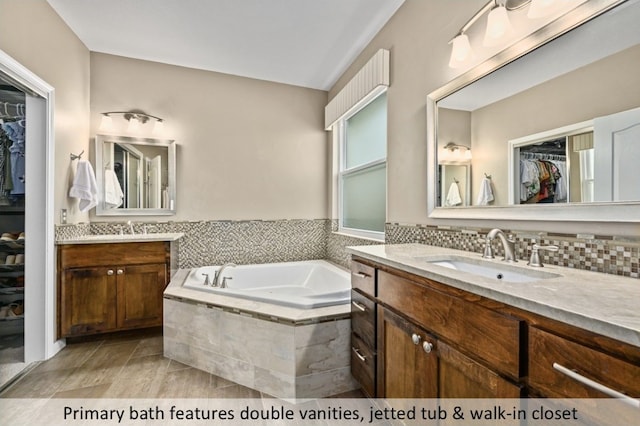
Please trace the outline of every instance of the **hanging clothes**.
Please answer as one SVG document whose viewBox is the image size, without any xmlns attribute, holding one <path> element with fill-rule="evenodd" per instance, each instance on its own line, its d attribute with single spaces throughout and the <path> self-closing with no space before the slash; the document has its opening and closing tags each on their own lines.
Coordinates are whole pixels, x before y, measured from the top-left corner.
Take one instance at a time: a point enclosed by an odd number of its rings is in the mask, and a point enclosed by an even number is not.
<svg viewBox="0 0 640 426">
<path fill-rule="evenodd" d="M 10 159 L 10 153 L 9 149 L 12 143 L 5 131 L 3 127 L 0 127 L 0 205 L 9 205 L 10 202 L 7 196 L 9 192 L 13 189 L 11 174 Z"/>
<path fill-rule="evenodd" d="M 556 158 L 557 156 L 547 156 L 543 154 L 529 154 L 526 156 L 521 154 L 520 165 L 520 180 L 521 184 L 520 193 L 520 203 L 551 203 L 558 202 L 562 200 L 566 201 L 567 196 L 566 163 Z M 527 157 L 541 157 L 539 158 L 525 158 Z M 560 196 L 555 195 L 560 191 Z M 563 165 L 561 168 L 559 164 Z"/>
<path fill-rule="evenodd" d="M 15 121 L 11 122 L 6 122 L 1 125 L 12 143 L 9 149 L 10 153 L 10 164 L 11 170 L 12 188 L 10 192 L 13 195 L 23 195 L 25 192 L 25 139 L 24 128 L 21 122 Z"/>
</svg>

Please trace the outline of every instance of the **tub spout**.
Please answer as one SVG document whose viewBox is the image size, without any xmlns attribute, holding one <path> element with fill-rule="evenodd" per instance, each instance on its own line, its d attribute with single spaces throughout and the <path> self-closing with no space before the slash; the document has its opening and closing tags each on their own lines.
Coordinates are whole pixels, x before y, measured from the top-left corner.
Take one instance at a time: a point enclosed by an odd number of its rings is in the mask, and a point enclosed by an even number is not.
<svg viewBox="0 0 640 426">
<path fill-rule="evenodd" d="M 221 282 L 221 280 L 224 284 L 224 281 L 222 281 L 222 274 L 224 270 L 228 267 L 234 267 L 238 266 L 234 263 L 225 263 L 225 264 L 221 266 L 215 274 L 215 275 L 212 286 L 215 287 L 222 287 Z"/>
</svg>

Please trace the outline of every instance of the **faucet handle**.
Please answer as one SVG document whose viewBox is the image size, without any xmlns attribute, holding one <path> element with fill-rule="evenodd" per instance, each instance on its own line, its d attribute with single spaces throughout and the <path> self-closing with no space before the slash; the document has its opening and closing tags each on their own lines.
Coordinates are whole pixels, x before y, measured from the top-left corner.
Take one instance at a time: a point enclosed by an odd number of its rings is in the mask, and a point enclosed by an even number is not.
<svg viewBox="0 0 640 426">
<path fill-rule="evenodd" d="M 205 273 L 201 274 L 205 277 L 204 285 L 207 286 L 211 285 L 212 283 L 210 279 L 210 274 Z"/>
<path fill-rule="evenodd" d="M 482 258 L 490 259 L 494 259 L 495 257 L 493 254 L 491 243 L 492 240 L 488 238 L 484 239 L 485 244 L 482 256 Z"/>
<path fill-rule="evenodd" d="M 226 288 L 228 287 L 227 282 L 227 280 L 231 280 L 234 278 L 226 276 L 224 278 L 223 276 L 222 282 L 220 286 L 220 288 Z"/>
<path fill-rule="evenodd" d="M 544 266 L 540 260 L 539 251 L 544 250 L 552 252 L 556 252 L 559 251 L 559 247 L 554 245 L 549 245 L 545 246 L 534 243 L 532 249 L 530 259 L 527 265 L 535 267 L 542 267 Z"/>
</svg>

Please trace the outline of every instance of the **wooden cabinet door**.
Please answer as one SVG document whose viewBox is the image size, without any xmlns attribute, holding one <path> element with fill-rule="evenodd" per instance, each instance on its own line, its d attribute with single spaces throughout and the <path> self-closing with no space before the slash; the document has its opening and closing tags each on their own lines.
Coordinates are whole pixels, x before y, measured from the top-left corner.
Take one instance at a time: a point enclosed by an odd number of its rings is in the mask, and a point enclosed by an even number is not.
<svg viewBox="0 0 640 426">
<path fill-rule="evenodd" d="M 378 307 L 378 398 L 436 398 L 438 382 L 437 376 L 436 340 L 419 327 L 383 307 Z"/>
<path fill-rule="evenodd" d="M 116 272 L 114 268 L 104 267 L 95 267 L 91 268 L 81 268 L 65 269 L 61 275 L 60 298 L 61 305 L 60 314 L 60 337 L 89 334 L 97 332 L 101 332 L 115 329 L 117 325 L 116 316 Z"/>
<path fill-rule="evenodd" d="M 500 376 L 495 372 L 471 359 L 440 340 L 438 346 L 438 357 L 439 365 L 438 369 L 439 393 L 439 398 L 519 398 L 521 394 L 521 388 Z"/>
<path fill-rule="evenodd" d="M 166 264 L 151 264 L 147 265 L 121 266 L 116 268 L 117 280 L 117 328 L 129 328 L 162 325 L 163 292 L 166 285 Z"/>
</svg>

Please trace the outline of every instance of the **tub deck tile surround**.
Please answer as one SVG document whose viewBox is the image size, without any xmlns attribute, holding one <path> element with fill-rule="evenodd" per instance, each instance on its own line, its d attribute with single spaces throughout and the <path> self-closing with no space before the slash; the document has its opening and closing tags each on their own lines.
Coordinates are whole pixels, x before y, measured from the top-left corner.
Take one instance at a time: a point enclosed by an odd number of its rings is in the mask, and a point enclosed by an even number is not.
<svg viewBox="0 0 640 426">
<path fill-rule="evenodd" d="M 267 394 L 284 399 L 318 398 L 353 390 L 358 387 L 350 373 L 350 308 L 349 304 L 308 310 L 303 310 L 206 293 L 180 287 L 189 272 L 183 269 L 174 277 L 165 294 L 164 307 L 164 350 L 167 357 Z"/>
</svg>

